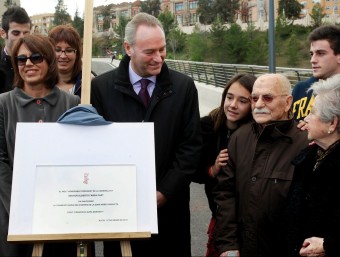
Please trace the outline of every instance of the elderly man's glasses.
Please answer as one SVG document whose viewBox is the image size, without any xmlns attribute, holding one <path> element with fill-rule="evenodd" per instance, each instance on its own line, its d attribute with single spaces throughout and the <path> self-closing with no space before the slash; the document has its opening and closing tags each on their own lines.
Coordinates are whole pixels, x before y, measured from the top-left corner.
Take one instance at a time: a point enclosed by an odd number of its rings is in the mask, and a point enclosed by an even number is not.
<svg viewBox="0 0 340 257">
<path fill-rule="evenodd" d="M 30 56 L 22 55 L 20 55 L 15 57 L 16 61 L 18 66 L 25 66 L 28 59 L 32 62 L 30 63 L 37 64 L 43 62 L 44 58 L 42 54 L 38 53 L 35 53 Z"/>
<path fill-rule="evenodd" d="M 263 95 L 251 95 L 249 98 L 252 103 L 255 103 L 261 98 L 264 103 L 266 104 L 271 103 L 274 99 L 274 98 L 278 97 L 287 96 L 286 94 L 280 95 L 275 95 L 275 96 L 270 94 L 267 94 Z"/>
<path fill-rule="evenodd" d="M 60 48 L 56 48 L 55 51 L 57 55 L 62 55 L 63 52 L 66 56 L 68 56 L 76 53 L 77 50 L 73 49 L 74 48 L 70 48 L 64 49 L 64 50 Z"/>
</svg>

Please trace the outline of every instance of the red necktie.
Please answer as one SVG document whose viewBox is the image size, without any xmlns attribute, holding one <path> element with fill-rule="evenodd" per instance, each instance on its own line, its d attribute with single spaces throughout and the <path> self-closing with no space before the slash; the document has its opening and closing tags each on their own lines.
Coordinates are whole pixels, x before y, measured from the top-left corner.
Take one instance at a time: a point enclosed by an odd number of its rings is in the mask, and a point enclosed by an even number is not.
<svg viewBox="0 0 340 257">
<path fill-rule="evenodd" d="M 150 81 L 147 79 L 141 79 L 140 82 L 141 84 L 141 88 L 138 94 L 145 106 L 146 107 L 147 107 L 150 101 L 150 96 L 148 92 L 147 87 Z"/>
</svg>

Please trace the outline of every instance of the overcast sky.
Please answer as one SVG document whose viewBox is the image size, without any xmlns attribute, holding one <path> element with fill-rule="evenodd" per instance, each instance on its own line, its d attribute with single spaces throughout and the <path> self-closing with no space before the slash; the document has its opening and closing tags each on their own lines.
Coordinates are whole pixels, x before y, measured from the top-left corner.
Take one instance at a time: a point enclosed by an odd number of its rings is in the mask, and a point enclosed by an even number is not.
<svg viewBox="0 0 340 257">
<path fill-rule="evenodd" d="M 55 8 L 58 2 L 58 0 L 21 0 L 20 3 L 21 3 L 21 7 L 25 8 L 29 16 L 36 15 L 34 14 L 49 13 L 53 13 L 55 12 Z M 83 18 L 83 14 L 85 6 L 85 0 L 64 0 L 64 3 L 67 7 L 67 12 L 73 17 L 77 8 L 78 8 L 79 16 Z M 94 7 L 102 5 L 107 5 L 112 3 L 117 4 L 123 2 L 132 2 L 132 0 L 94 0 L 93 2 Z"/>
</svg>

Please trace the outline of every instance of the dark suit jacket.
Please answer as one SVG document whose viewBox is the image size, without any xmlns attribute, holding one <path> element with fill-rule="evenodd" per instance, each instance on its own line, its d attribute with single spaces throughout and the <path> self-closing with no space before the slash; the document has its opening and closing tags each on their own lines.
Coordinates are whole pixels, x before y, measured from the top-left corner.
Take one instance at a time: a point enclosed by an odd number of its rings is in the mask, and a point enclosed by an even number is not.
<svg viewBox="0 0 340 257">
<path fill-rule="evenodd" d="M 11 63 L 10 57 L 5 54 L 4 50 L 3 49 L 1 53 L 0 66 L 0 93 L 3 93 L 9 91 L 13 89 L 13 84 L 14 74 L 13 69 Z"/>
</svg>

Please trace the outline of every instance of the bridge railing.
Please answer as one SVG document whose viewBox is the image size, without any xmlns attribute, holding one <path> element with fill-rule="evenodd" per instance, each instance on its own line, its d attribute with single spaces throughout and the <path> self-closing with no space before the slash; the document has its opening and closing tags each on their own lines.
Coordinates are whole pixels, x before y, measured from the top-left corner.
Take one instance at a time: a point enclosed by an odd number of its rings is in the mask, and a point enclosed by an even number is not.
<svg viewBox="0 0 340 257">
<path fill-rule="evenodd" d="M 216 63 L 198 62 L 178 60 L 173 60 L 167 59 L 166 62 L 169 67 L 173 69 L 188 75 L 192 77 L 194 80 L 219 87 L 224 87 L 227 82 L 231 77 L 237 73 L 245 72 L 250 73 L 256 76 L 269 72 L 269 67 L 267 66 L 246 65 L 238 64 L 222 64 Z M 297 82 L 305 80 L 312 76 L 312 69 L 287 68 L 281 67 L 276 67 L 276 73 L 281 73 L 285 75 L 290 81 L 293 87 Z"/>
</svg>

